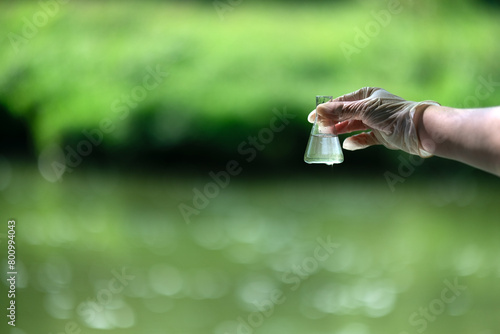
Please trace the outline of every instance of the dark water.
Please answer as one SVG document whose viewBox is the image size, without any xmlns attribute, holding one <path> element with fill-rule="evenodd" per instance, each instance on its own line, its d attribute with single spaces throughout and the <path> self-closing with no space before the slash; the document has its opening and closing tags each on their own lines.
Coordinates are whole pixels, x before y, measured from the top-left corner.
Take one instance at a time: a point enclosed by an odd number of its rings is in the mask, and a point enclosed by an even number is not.
<svg viewBox="0 0 500 334">
<path fill-rule="evenodd" d="M 11 167 L 10 176 L 4 176 L 0 208 L 2 215 L 2 268 L 6 268 L 7 220 L 16 219 L 16 328 L 9 327 L 3 315 L 2 333 L 215 333 L 272 333 L 359 334 L 388 333 L 465 333 L 492 334 L 500 331 L 498 319 L 500 290 L 500 231 L 498 191 L 494 183 L 454 178 L 426 182 L 409 179 L 392 191 L 382 176 L 370 179 L 339 179 L 309 180 L 293 177 L 265 180 L 232 179 L 218 184 L 205 176 L 153 175 L 80 169 L 57 183 L 46 182 L 34 167 L 20 165 Z M 7 290 L 2 288 L 2 306 L 8 303 Z M 2 269 L 3 283 L 7 288 L 6 269 Z"/>
</svg>

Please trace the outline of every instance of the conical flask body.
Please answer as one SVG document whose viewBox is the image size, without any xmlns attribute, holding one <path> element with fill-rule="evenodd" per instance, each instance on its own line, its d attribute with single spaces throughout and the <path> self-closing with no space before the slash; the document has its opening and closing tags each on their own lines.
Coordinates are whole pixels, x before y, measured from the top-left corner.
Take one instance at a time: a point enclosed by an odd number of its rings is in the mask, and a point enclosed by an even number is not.
<svg viewBox="0 0 500 334">
<path fill-rule="evenodd" d="M 317 114 L 311 132 L 304 157 L 305 162 L 308 163 L 335 164 L 342 163 L 344 159 L 339 139 L 336 132 L 334 124 L 329 120 L 319 119 Z M 317 104 L 328 102 L 332 97 L 321 96 L 317 96 L 316 99 Z"/>
<path fill-rule="evenodd" d="M 306 163 L 312 163 L 335 164 L 342 163 L 344 160 L 344 158 L 340 144 L 339 138 L 337 136 L 325 134 L 311 134 L 308 142 L 305 154 L 304 159 Z"/>
</svg>

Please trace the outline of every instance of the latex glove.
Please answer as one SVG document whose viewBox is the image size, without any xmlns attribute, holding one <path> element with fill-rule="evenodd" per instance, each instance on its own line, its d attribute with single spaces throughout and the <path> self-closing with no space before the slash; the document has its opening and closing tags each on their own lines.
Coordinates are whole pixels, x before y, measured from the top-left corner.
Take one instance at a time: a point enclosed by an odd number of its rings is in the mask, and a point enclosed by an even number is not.
<svg viewBox="0 0 500 334">
<path fill-rule="evenodd" d="M 374 145 L 383 145 L 390 149 L 399 149 L 423 157 L 428 157 L 432 155 L 421 148 L 414 119 L 416 113 L 422 112 L 427 107 L 431 105 L 439 105 L 439 103 L 432 101 L 415 102 L 407 101 L 400 97 L 392 94 L 381 88 L 365 87 L 355 92 L 341 96 L 329 102 L 318 105 L 316 109 L 309 114 L 308 120 L 313 124 L 316 111 L 319 116 L 339 123 L 335 124 L 338 134 L 364 130 L 372 130 L 346 138 L 342 147 L 347 150 L 358 150 Z"/>
</svg>

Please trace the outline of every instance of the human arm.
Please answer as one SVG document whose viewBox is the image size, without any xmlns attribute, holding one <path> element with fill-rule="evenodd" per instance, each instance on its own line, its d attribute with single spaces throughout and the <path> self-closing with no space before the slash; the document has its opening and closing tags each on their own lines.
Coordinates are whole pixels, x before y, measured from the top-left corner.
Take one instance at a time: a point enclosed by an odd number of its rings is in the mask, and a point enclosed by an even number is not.
<svg viewBox="0 0 500 334">
<path fill-rule="evenodd" d="M 438 106 L 430 106 L 422 112 L 415 115 L 415 123 L 422 148 L 426 151 L 437 156 L 455 160 L 475 167 L 491 173 L 500 176 L 500 107 L 469 109 L 460 109 Z"/>
<path fill-rule="evenodd" d="M 405 100 L 380 88 L 366 87 L 355 92 L 339 97 L 330 102 L 319 105 L 309 116 L 309 121 L 313 121 L 316 111 L 322 117 L 338 122 L 335 126 L 338 134 L 370 130 L 347 138 L 343 144 L 344 149 L 351 150 L 361 149 L 374 145 L 383 145 L 391 149 L 398 149 L 424 157 L 434 155 L 459 161 L 476 167 L 500 176 L 500 132 L 500 107 L 477 109 L 458 109 L 443 107 L 432 101 L 415 102 Z"/>
</svg>

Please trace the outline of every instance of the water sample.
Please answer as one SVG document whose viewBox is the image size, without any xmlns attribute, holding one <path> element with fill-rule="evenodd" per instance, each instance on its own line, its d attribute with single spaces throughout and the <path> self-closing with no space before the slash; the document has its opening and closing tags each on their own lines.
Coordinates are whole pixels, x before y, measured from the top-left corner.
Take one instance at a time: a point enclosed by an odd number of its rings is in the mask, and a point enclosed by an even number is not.
<svg viewBox="0 0 500 334">
<path fill-rule="evenodd" d="M 307 163 L 319 163 L 331 165 L 341 163 L 345 160 L 342 151 L 335 127 L 335 122 L 320 117 L 316 113 L 316 118 L 312 128 L 311 132 L 304 157 L 304 161 Z M 331 96 L 316 96 L 316 106 L 322 103 L 325 103 L 333 99 Z"/>
</svg>

